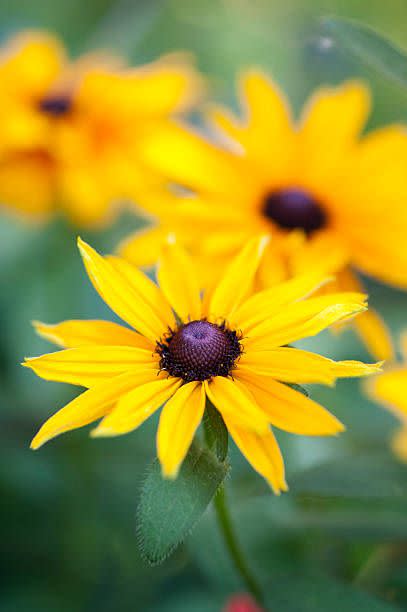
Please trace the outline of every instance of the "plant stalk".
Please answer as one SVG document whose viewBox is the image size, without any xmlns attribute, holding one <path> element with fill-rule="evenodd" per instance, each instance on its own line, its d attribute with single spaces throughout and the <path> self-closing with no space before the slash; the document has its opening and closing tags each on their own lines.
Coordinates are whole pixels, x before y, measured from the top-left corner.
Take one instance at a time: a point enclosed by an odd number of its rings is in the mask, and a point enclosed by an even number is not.
<svg viewBox="0 0 407 612">
<path fill-rule="evenodd" d="M 221 530 L 226 546 L 236 570 L 249 591 L 260 605 L 263 603 L 263 596 L 259 585 L 249 569 L 236 537 L 226 499 L 224 486 L 222 485 L 215 496 L 214 501 L 214 505 L 220 530 Z"/>
</svg>

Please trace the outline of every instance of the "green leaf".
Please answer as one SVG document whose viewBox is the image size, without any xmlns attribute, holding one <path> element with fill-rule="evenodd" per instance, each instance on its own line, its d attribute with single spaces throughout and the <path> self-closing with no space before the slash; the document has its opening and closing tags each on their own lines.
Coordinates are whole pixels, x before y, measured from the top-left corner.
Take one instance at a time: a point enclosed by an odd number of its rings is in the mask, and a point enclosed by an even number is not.
<svg viewBox="0 0 407 612">
<path fill-rule="evenodd" d="M 207 398 L 205 413 L 203 422 L 205 434 L 205 439 L 208 446 L 215 454 L 221 462 L 225 461 L 228 451 L 228 432 L 222 417 L 218 410 L 214 406 Z"/>
<path fill-rule="evenodd" d="M 397 46 L 391 41 L 370 27 L 351 20 L 339 18 L 325 18 L 322 22 L 324 33 L 326 35 L 355 59 L 374 68 L 384 74 L 389 78 L 406 87 L 407 87 L 407 52 Z"/>
<path fill-rule="evenodd" d="M 365 454 L 361 456 L 348 457 L 338 460 L 330 461 L 310 468 L 295 476 L 291 480 L 291 491 L 298 494 L 326 497 L 384 501 L 389 500 L 393 503 L 407 505 L 407 485 L 406 468 L 387 455 Z"/>
<path fill-rule="evenodd" d="M 141 551 L 144 557 L 152 564 L 160 563 L 183 541 L 193 528 L 207 507 L 226 476 L 229 466 L 226 462 L 220 462 L 209 450 L 200 447 L 194 443 L 184 461 L 179 474 L 176 480 L 164 480 L 161 475 L 161 469 L 157 460 L 152 464 L 143 487 L 137 514 L 137 527 Z"/>
</svg>

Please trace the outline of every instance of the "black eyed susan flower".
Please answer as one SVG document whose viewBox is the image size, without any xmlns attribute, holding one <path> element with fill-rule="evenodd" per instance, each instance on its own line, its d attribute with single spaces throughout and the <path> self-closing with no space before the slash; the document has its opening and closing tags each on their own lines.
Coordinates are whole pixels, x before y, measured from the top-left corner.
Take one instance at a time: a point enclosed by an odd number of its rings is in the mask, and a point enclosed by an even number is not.
<svg viewBox="0 0 407 612">
<path fill-rule="evenodd" d="M 157 435 L 157 451 L 164 477 L 175 478 L 204 413 L 207 397 L 220 413 L 233 439 L 251 464 L 270 484 L 276 492 L 286 489 L 283 460 L 270 424 L 295 434 L 316 435 L 334 435 L 343 430 L 342 424 L 322 407 L 285 383 L 321 383 L 332 385 L 338 377 L 367 375 L 378 370 L 378 366 L 352 361 L 335 362 L 324 357 L 288 346 L 300 338 L 316 334 L 329 325 L 356 315 L 366 309 L 365 295 L 355 292 L 334 293 L 324 296 L 306 297 L 320 286 L 322 279 L 314 274 L 302 275 L 268 290 L 253 293 L 251 289 L 268 240 L 256 238 L 250 241 L 229 265 L 222 280 L 202 297 L 194 268 L 187 254 L 170 238 L 165 246 L 157 268 L 158 286 L 131 264 L 117 257 L 102 257 L 80 239 L 79 246 L 89 277 L 102 298 L 132 329 L 104 321 L 69 321 L 54 325 L 36 324 L 37 332 L 67 349 L 26 360 L 25 365 L 45 379 L 76 384 L 88 389 L 48 420 L 32 441 L 32 448 L 36 449 L 57 435 L 102 419 L 91 435 L 98 437 L 120 435 L 134 430 L 163 405 Z"/>
<path fill-rule="evenodd" d="M 400 428 L 394 435 L 392 439 L 392 447 L 394 452 L 402 461 L 407 462 L 407 332 L 401 335 L 401 350 L 403 359 L 401 363 L 392 365 L 386 368 L 384 372 L 379 375 L 373 377 L 365 387 L 368 394 L 373 399 L 387 408 L 397 417 L 401 424 Z"/>
<path fill-rule="evenodd" d="M 294 120 L 284 97 L 273 83 L 256 71 L 242 75 L 241 96 L 245 119 L 236 118 L 225 109 L 216 108 L 210 112 L 210 118 L 221 138 L 218 144 L 188 129 L 173 125 L 160 132 L 146 150 L 149 160 L 172 182 L 187 189 L 175 191 L 172 187 L 165 193 L 145 193 L 142 203 L 155 214 L 159 223 L 156 228 L 128 239 L 121 247 L 121 254 L 138 265 L 148 265 L 154 262 L 163 232 L 174 231 L 194 256 L 211 283 L 218 272 L 249 237 L 258 233 L 270 232 L 272 237 L 258 273 L 258 283 L 264 288 L 309 269 L 335 274 L 338 290 L 363 291 L 354 269 L 400 287 L 407 288 L 407 251 L 404 247 L 407 224 L 407 134 L 403 126 L 395 125 L 378 129 L 361 139 L 360 134 L 369 112 L 370 98 L 367 88 L 358 82 L 350 82 L 336 88 L 324 88 L 316 92 L 306 106 L 299 121 Z M 387 330 L 377 315 L 370 311 L 355 319 L 355 327 L 372 353 L 383 360 L 392 357 L 392 346 Z"/>
<path fill-rule="evenodd" d="M 168 120 L 169 116 L 186 111 L 196 101 L 200 88 L 199 78 L 185 58 L 175 54 L 135 69 L 125 68 L 120 59 L 96 53 L 88 54 L 71 63 L 60 41 L 45 32 L 25 32 L 13 38 L 0 54 L 0 77 L 2 85 L 0 95 L 0 201 L 14 211 L 35 219 L 49 215 L 60 207 L 74 223 L 85 225 L 96 225 L 107 221 L 113 213 L 113 205 L 124 198 L 136 197 L 139 191 L 158 181 L 158 176 L 141 161 L 140 151 L 149 133 Z"/>
</svg>

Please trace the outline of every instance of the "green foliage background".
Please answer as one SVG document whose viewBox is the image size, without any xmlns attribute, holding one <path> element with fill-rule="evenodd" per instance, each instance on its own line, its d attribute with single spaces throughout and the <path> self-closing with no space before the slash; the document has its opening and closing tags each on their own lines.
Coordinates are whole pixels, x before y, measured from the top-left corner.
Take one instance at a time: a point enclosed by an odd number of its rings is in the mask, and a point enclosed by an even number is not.
<svg viewBox="0 0 407 612">
<path fill-rule="evenodd" d="M 45 227 L 28 226 L 4 215 L 0 219 L 0 511 L 1 572 L 0 611 L 5 612 L 126 612 L 132 610 L 163 612 L 213 612 L 220 610 L 230 592 L 242 589 L 223 550 L 211 511 L 207 512 L 185 544 L 159 567 L 147 567 L 138 552 L 135 534 L 135 508 L 146 468 L 154 457 L 154 419 L 129 436 L 116 439 L 90 440 L 84 430 L 68 434 L 35 453 L 28 449 L 30 439 L 45 418 L 77 393 L 73 387 L 43 382 L 18 365 L 23 357 L 47 351 L 51 347 L 34 335 L 29 322 L 33 319 L 55 322 L 67 318 L 111 317 L 86 280 L 75 246 L 77 230 L 60 219 Z M 407 569 L 402 552 L 407 536 L 407 468 L 396 463 L 388 449 L 389 438 L 396 425 L 392 417 L 362 397 L 357 382 L 341 382 L 335 391 L 315 387 L 311 392 L 345 422 L 349 430 L 337 440 L 309 439 L 278 435 L 285 454 L 291 492 L 275 499 L 233 448 L 231 457 L 232 469 L 228 484 L 240 537 L 276 611 L 352 610 L 383 611 L 407 608 Z M 48 28 L 61 34 L 74 55 L 97 45 L 126 53 L 134 63 L 149 60 L 166 51 L 184 49 L 196 54 L 199 67 L 208 77 L 214 98 L 234 103 L 234 77 L 240 68 L 256 64 L 267 68 L 288 93 L 297 110 L 316 85 L 361 76 L 370 82 L 376 99 L 369 127 L 407 118 L 407 90 L 335 48 L 323 49 L 319 19 L 328 15 L 351 17 L 375 27 L 402 45 L 407 39 L 407 5 L 404 0 L 199 0 L 91 0 L 85 2 L 78 0 L 0 0 L 0 32 L 4 36 L 24 27 Z M 369 282 L 372 303 L 386 316 L 395 334 L 407 323 L 407 295 Z M 369 358 L 349 330 L 339 338 L 327 334 L 307 345 L 335 358 Z M 96 235 L 85 231 L 83 237 L 102 250 L 112 250 L 120 237 L 141 222 L 127 213 L 112 228 Z M 400 554 L 392 556 L 390 545 L 396 544 Z"/>
</svg>

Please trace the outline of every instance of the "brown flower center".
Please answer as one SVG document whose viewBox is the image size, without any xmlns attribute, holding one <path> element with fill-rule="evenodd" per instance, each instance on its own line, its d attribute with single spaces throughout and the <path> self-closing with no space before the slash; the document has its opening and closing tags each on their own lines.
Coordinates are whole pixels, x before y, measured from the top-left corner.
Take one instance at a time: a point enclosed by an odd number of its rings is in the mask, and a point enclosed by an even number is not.
<svg viewBox="0 0 407 612">
<path fill-rule="evenodd" d="M 302 229 L 308 234 L 320 229 L 325 226 L 327 219 L 326 213 L 318 201 L 306 191 L 299 188 L 288 188 L 275 191 L 266 196 L 263 203 L 263 214 L 283 229 Z"/>
<path fill-rule="evenodd" d="M 39 103 L 39 109 L 44 113 L 50 115 L 54 117 L 59 117 L 67 114 L 71 111 L 72 107 L 72 100 L 70 96 L 61 94 L 59 95 L 55 94 L 42 98 Z"/>
<path fill-rule="evenodd" d="M 242 354 L 242 347 L 237 333 L 228 329 L 223 325 L 217 325 L 204 320 L 196 320 L 180 326 L 175 332 L 171 332 L 164 341 L 157 343 L 157 351 L 160 356 L 160 369 L 167 371 L 170 375 L 181 378 L 186 382 L 206 380 L 216 376 L 228 376 L 231 372 L 237 359 Z"/>
</svg>

